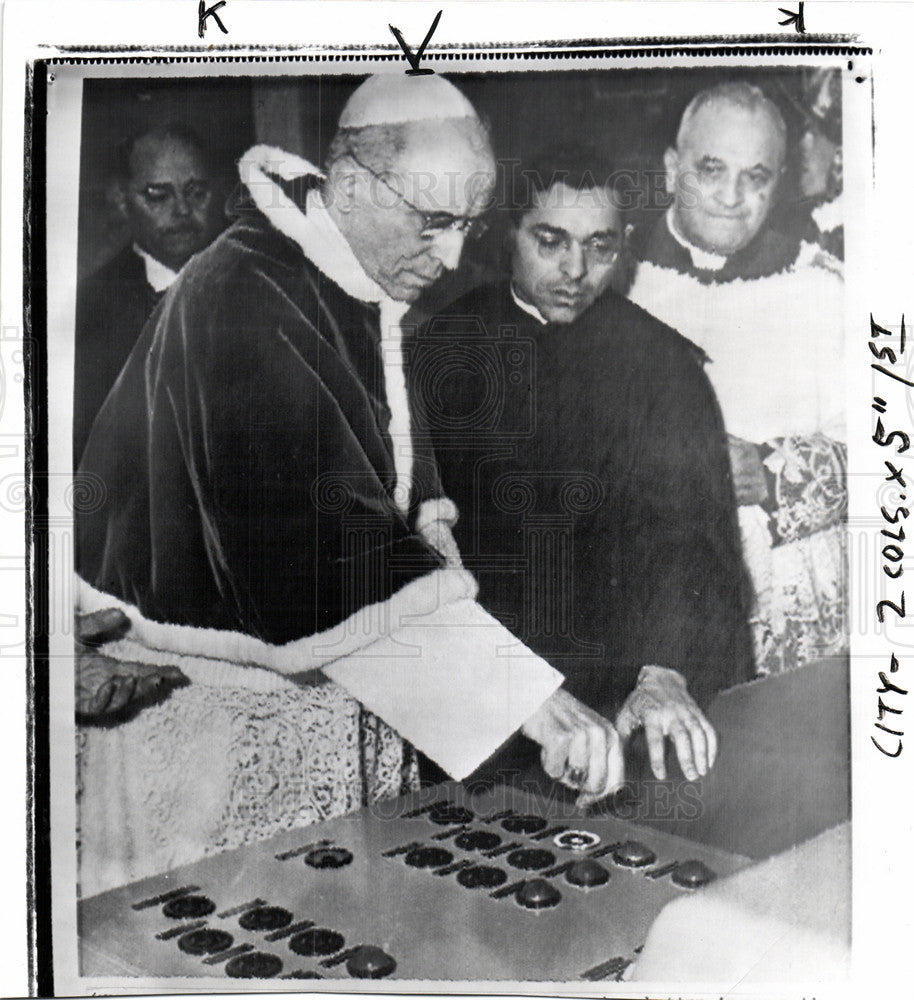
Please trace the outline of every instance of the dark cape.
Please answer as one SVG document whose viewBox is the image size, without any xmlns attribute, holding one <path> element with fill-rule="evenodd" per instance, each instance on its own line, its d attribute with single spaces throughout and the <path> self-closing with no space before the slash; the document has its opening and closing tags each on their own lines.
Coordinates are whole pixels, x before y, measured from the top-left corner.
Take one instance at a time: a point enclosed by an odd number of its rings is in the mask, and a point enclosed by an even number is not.
<svg viewBox="0 0 914 1000">
<path fill-rule="evenodd" d="M 378 306 L 354 300 L 305 258 L 299 246 L 252 208 L 184 268 L 144 330 L 97 419 L 82 458 L 80 473 L 105 484 L 101 503 L 78 514 L 77 571 L 96 590 L 132 605 L 149 621 L 236 632 L 274 646 L 325 632 L 367 605 L 386 600 L 403 585 L 443 566 L 443 560 L 391 500 L 395 476 L 381 356 Z M 413 507 L 425 496 L 438 495 L 434 463 L 418 454 Z"/>
<path fill-rule="evenodd" d="M 748 245 L 728 257 L 724 266 L 719 270 L 703 269 L 694 265 L 689 250 L 672 237 L 665 214 L 655 222 L 637 227 L 631 235 L 628 246 L 635 259 L 691 275 L 704 284 L 724 283 L 739 279 L 753 280 L 784 272 L 794 264 L 799 253 L 801 240 L 799 235 L 789 235 L 765 226 Z"/>
<path fill-rule="evenodd" d="M 481 602 L 531 648 L 566 674 L 566 689 L 611 719 L 634 686 L 641 666 L 655 663 L 681 671 L 695 700 L 705 706 L 716 691 L 747 679 L 752 674 L 747 599 L 726 440 L 719 409 L 696 346 L 627 300 L 609 291 L 572 325 L 541 324 L 515 304 L 507 286 L 476 289 L 418 331 L 410 356 L 413 400 L 437 453 L 444 490 L 461 512 L 455 532 L 465 565 L 478 577 Z"/>
<path fill-rule="evenodd" d="M 94 420 L 125 363 L 155 305 L 161 297 L 147 282 L 144 262 L 129 244 L 103 266 L 80 282 L 77 288 L 75 342 L 73 451 L 75 468 L 81 456 Z"/>
</svg>

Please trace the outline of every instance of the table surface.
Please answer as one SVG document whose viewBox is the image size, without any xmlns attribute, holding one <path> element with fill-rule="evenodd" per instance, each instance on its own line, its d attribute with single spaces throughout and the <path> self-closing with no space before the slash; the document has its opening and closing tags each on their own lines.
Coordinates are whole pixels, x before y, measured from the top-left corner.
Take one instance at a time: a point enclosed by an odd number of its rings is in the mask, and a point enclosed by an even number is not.
<svg viewBox="0 0 914 1000">
<path fill-rule="evenodd" d="M 720 693 L 707 713 L 719 736 L 719 757 L 709 774 L 693 785 L 693 799 L 699 803 L 696 815 L 659 816 L 647 809 L 623 811 L 647 826 L 759 860 L 777 854 L 847 820 L 851 816 L 849 666 L 847 658 L 822 659 L 786 673 L 760 679 Z M 645 793 L 651 790 L 650 780 L 642 786 Z"/>
</svg>

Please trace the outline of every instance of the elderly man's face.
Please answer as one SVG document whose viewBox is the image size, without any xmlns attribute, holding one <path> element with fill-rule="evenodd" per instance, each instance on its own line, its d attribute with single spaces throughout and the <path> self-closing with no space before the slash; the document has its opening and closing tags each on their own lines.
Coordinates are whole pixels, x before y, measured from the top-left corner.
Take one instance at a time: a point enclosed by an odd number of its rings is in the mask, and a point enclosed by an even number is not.
<svg viewBox="0 0 914 1000">
<path fill-rule="evenodd" d="M 769 214 L 783 165 L 784 143 L 770 115 L 763 108 L 752 111 L 724 102 L 706 104 L 697 112 L 679 150 L 668 150 L 665 159 L 668 192 L 675 195 L 674 216 L 678 229 L 685 238 L 701 249 L 726 256 L 743 248 L 756 236 Z"/>
<path fill-rule="evenodd" d="M 512 282 L 517 295 L 536 308 L 547 321 L 566 324 L 575 321 L 609 286 L 621 242 L 621 216 L 609 193 L 602 189 L 576 190 L 558 182 L 547 190 L 536 195 L 533 207 L 524 214 L 515 233 L 512 257 Z"/>
<path fill-rule="evenodd" d="M 407 126 L 405 148 L 393 158 L 388 169 L 364 163 L 349 215 L 349 239 L 366 273 L 395 300 L 412 302 L 445 271 L 457 268 L 467 236 L 488 205 L 495 183 L 495 163 L 487 135 L 479 122 L 469 119 L 415 122 Z"/>
<path fill-rule="evenodd" d="M 198 152 L 179 138 L 146 136 L 136 142 L 131 155 L 131 176 L 120 192 L 119 207 L 130 229 L 132 237 L 142 249 L 173 270 L 178 270 L 194 254 L 206 246 L 218 233 L 221 223 L 218 204 L 214 197 L 204 163 Z"/>
</svg>

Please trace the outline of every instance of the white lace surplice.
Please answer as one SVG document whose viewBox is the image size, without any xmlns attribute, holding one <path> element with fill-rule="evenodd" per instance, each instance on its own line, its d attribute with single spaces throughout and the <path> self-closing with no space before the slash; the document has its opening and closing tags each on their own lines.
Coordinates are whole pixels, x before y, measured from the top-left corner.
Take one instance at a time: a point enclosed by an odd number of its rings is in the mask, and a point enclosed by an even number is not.
<svg viewBox="0 0 914 1000">
<path fill-rule="evenodd" d="M 771 449 L 765 463 L 775 482 L 778 506 L 769 524 L 769 513 L 754 505 L 739 508 L 744 556 L 756 596 L 751 620 L 757 669 L 762 673 L 776 672 L 847 649 L 846 513 L 843 320 L 843 284 L 836 274 L 816 264 L 807 251 L 790 270 L 763 279 L 705 284 L 688 275 L 648 263 L 640 263 L 630 298 L 700 346 L 710 357 L 706 370 L 719 400 L 728 433 Z"/>
<path fill-rule="evenodd" d="M 80 856 L 81 894 L 87 896 L 225 850 L 270 837 L 278 832 L 348 813 L 381 797 L 394 796 L 417 787 L 418 777 L 414 754 L 386 724 L 360 707 L 339 685 L 329 682 L 304 686 L 288 684 L 271 691 L 195 683 L 174 692 L 166 702 L 143 711 L 130 722 L 113 728 L 83 727 L 78 732 Z"/>
</svg>

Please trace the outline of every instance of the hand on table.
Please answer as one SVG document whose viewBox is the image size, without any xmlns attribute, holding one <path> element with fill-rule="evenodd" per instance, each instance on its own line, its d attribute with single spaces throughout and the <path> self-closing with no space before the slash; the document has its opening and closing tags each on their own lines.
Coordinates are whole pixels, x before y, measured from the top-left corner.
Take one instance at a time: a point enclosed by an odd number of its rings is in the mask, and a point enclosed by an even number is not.
<svg viewBox="0 0 914 1000">
<path fill-rule="evenodd" d="M 717 752 L 717 739 L 715 731 L 688 691 L 685 680 L 676 670 L 650 665 L 642 668 L 636 686 L 625 702 L 616 720 L 616 727 L 623 742 L 636 729 L 644 727 L 652 771 L 658 780 L 666 779 L 664 755 L 667 735 L 673 740 L 682 771 L 688 780 L 695 780 L 706 773 L 713 765 Z"/>
<path fill-rule="evenodd" d="M 738 504 L 742 506 L 760 504 L 768 498 L 768 486 L 764 468 L 758 446 L 733 435 L 728 435 L 730 458 L 735 493 Z"/>
<path fill-rule="evenodd" d="M 623 782 L 624 774 L 621 740 L 610 722 L 560 688 L 551 697 L 522 728 L 522 732 L 541 746 L 541 759 L 544 770 L 551 777 L 581 792 L 576 803 L 580 807 L 598 801 L 619 788 Z"/>
<path fill-rule="evenodd" d="M 115 660 L 99 652 L 97 646 L 122 638 L 129 628 L 129 621 L 119 609 L 108 609 L 76 617 L 76 718 L 82 724 L 107 725 L 127 721 L 144 708 L 165 700 L 175 688 L 185 686 L 190 681 L 177 667 L 149 665 Z"/>
</svg>

